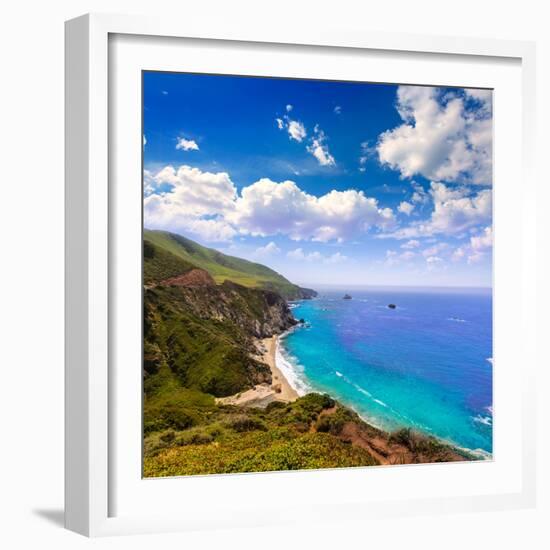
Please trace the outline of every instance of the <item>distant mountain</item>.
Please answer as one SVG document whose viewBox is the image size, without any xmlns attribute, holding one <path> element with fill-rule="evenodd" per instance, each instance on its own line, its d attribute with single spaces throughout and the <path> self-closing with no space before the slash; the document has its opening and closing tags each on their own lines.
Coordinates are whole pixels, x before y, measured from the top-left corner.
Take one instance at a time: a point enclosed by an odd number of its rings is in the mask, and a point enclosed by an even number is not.
<svg viewBox="0 0 550 550">
<path fill-rule="evenodd" d="M 246 287 L 257 288 L 276 291 L 288 300 L 312 298 L 318 294 L 312 289 L 304 289 L 292 283 L 275 271 L 261 264 L 224 254 L 216 250 L 208 248 L 180 235 L 164 231 L 145 229 L 144 234 L 144 255 L 147 260 L 147 254 L 156 251 L 158 262 L 146 262 L 144 275 L 146 284 L 160 278 L 166 278 L 175 276 L 195 268 L 205 269 L 219 285 L 228 280 Z"/>
</svg>

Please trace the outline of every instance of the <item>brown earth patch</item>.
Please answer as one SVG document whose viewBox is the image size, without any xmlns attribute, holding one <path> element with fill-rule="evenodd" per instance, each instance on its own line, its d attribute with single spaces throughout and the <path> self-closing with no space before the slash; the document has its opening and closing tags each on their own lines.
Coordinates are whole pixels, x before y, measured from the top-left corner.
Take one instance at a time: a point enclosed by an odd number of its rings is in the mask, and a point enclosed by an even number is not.
<svg viewBox="0 0 550 550">
<path fill-rule="evenodd" d="M 160 285 L 167 286 L 194 287 L 200 287 L 215 286 L 215 281 L 207 271 L 196 268 L 198 269 L 193 269 L 183 274 L 161 281 Z"/>
</svg>

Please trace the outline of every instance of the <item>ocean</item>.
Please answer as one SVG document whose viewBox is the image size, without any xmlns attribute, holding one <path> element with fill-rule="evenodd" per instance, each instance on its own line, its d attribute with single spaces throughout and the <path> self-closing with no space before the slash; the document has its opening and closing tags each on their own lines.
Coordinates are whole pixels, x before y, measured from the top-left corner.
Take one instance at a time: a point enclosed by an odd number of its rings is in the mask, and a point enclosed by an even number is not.
<svg viewBox="0 0 550 550">
<path fill-rule="evenodd" d="M 289 381 L 301 394 L 311 391 L 326 392 L 352 408 L 368 422 L 386 430 L 410 427 L 467 449 L 492 453 L 492 428 L 493 418 L 492 395 L 492 295 L 489 289 L 370 288 L 361 290 L 345 289 L 320 290 L 318 298 L 291 303 L 296 319 L 304 318 L 305 324 L 281 337 L 276 360 Z M 342 299 L 346 292 L 353 296 L 351 300 Z M 395 309 L 387 308 L 390 303 L 397 305 Z"/>
</svg>

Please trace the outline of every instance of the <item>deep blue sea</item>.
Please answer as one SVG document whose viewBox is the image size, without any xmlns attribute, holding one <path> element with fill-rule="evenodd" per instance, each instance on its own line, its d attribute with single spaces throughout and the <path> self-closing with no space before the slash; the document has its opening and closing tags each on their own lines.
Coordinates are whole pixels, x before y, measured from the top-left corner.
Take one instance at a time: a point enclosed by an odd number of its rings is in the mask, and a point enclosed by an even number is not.
<svg viewBox="0 0 550 550">
<path fill-rule="evenodd" d="M 492 453 L 492 297 L 489 289 L 415 289 L 374 288 L 362 290 L 343 289 L 319 291 L 319 298 L 292 303 L 294 317 L 306 320 L 306 325 L 292 331 L 282 338 L 278 356 L 293 384 L 301 391 L 325 391 L 357 411 L 364 419 L 382 428 L 391 430 L 401 427 L 411 427 L 436 436 L 464 448 Z M 342 300 L 345 291 L 353 296 L 351 300 Z M 393 311 L 386 306 L 391 303 L 398 305 Z"/>
</svg>

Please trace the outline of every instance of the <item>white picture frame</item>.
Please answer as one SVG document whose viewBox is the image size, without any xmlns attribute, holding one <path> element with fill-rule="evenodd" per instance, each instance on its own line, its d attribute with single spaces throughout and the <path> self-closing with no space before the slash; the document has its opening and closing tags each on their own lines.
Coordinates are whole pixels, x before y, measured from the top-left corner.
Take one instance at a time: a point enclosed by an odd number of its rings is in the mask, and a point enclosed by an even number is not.
<svg viewBox="0 0 550 550">
<path fill-rule="evenodd" d="M 98 536 L 293 522 L 296 510 L 276 499 L 267 503 L 230 502 L 221 497 L 215 506 L 200 501 L 199 493 L 234 494 L 240 490 L 267 490 L 275 484 L 300 487 L 305 496 L 295 498 L 302 509 L 300 520 L 357 519 L 367 514 L 381 516 L 532 507 L 535 499 L 535 434 L 533 422 L 535 407 L 535 218 L 536 193 L 532 153 L 534 136 L 535 52 L 533 43 L 481 39 L 388 34 L 364 30 L 271 28 L 268 22 L 252 29 L 228 29 L 215 20 L 207 27 L 169 19 L 111 15 L 87 15 L 66 22 L 66 512 L 66 528 L 85 535 Z M 136 220 L 121 209 L 116 185 L 126 168 L 141 175 L 141 166 L 131 165 L 137 151 L 141 154 L 141 129 L 127 153 L 124 146 L 112 151 L 112 142 L 121 131 L 135 133 L 135 99 L 128 102 L 128 118 L 112 110 L 117 104 L 115 85 L 136 86 L 132 80 L 118 77 L 115 55 L 124 55 L 125 66 L 137 71 L 149 39 L 159 39 L 166 69 L 177 40 L 192 40 L 196 51 L 203 43 L 214 49 L 233 48 L 234 63 L 239 63 L 239 48 L 250 48 L 249 74 L 255 74 L 253 49 L 284 47 L 287 57 L 305 51 L 318 56 L 327 54 L 384 55 L 398 68 L 408 56 L 413 64 L 421 57 L 444 65 L 453 62 L 457 74 L 478 63 L 476 82 L 493 88 L 491 77 L 504 89 L 508 78 L 519 99 L 503 98 L 511 104 L 510 115 L 499 115 L 497 102 L 495 133 L 497 182 L 499 178 L 499 143 L 504 167 L 507 136 L 512 128 L 521 154 L 502 175 L 502 190 L 496 201 L 496 280 L 502 279 L 502 300 L 494 302 L 497 317 L 506 305 L 511 315 L 500 334 L 516 337 L 505 354 L 522 360 L 521 369 L 509 374 L 508 387 L 520 388 L 518 414 L 503 398 L 502 418 L 519 423 L 513 460 L 507 460 L 507 452 L 497 453 L 493 463 L 465 473 L 465 465 L 378 468 L 368 481 L 375 498 L 350 491 L 366 479 L 365 469 L 320 472 L 197 477 L 186 480 L 185 501 L 174 515 L 155 507 L 155 498 L 172 498 L 182 487 L 180 480 L 122 480 L 120 474 L 127 442 L 119 436 L 120 408 L 136 418 L 129 431 L 138 430 L 141 395 L 122 394 L 120 379 L 112 372 L 119 353 L 114 330 L 118 324 L 114 302 L 124 298 L 124 292 L 114 292 L 118 270 L 130 267 L 136 242 L 125 253 L 119 245 L 125 237 L 119 220 L 134 228 Z M 463 489 L 447 494 L 435 489 L 454 476 Z M 318 504 L 320 485 L 332 501 L 329 517 Z M 380 487 L 403 482 L 405 490 L 393 490 L 391 498 L 381 498 Z M 523 214 L 518 222 L 509 218 L 514 199 Z M 478 479 L 478 492 L 461 482 L 461 476 Z M 504 181 L 513 174 L 521 180 L 512 193 Z M 430 78 L 426 72 L 414 82 L 403 77 L 391 81 L 420 83 Z M 516 238 L 505 228 L 513 222 L 521 225 Z M 499 126 L 498 116 L 510 116 L 510 126 Z M 495 67 L 494 76 L 485 74 L 484 64 Z M 193 63 L 207 64 L 207 59 L 198 55 Z M 427 489 L 420 494 L 414 492 L 418 484 Z M 148 67 L 157 63 L 152 53 Z M 440 73 L 438 82 L 445 83 L 445 75 Z"/>
</svg>

